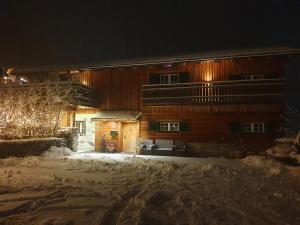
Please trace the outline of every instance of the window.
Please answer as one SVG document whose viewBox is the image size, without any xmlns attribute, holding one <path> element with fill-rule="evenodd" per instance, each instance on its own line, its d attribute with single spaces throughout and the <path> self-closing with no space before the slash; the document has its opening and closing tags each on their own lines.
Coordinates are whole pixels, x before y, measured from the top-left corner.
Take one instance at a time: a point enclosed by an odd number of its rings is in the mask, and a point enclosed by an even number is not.
<svg viewBox="0 0 300 225">
<path fill-rule="evenodd" d="M 86 136 L 86 121 L 76 121 L 75 123 L 75 127 L 79 129 L 79 132 L 80 136 Z"/>
<path fill-rule="evenodd" d="M 168 84 L 179 83 L 180 81 L 180 77 L 179 79 L 180 75 L 178 74 L 161 74 L 160 77 L 160 84 Z"/>
<path fill-rule="evenodd" d="M 179 122 L 160 122 L 160 131 L 163 132 L 179 132 Z"/>
<path fill-rule="evenodd" d="M 243 123 L 241 124 L 241 128 L 242 132 L 247 133 L 264 133 L 265 129 L 265 124 L 260 122 L 255 122 L 257 123 L 251 122 L 246 122 L 248 123 Z"/>
<path fill-rule="evenodd" d="M 271 74 L 231 74 L 233 75 L 229 75 L 229 80 L 254 80 L 271 79 L 276 78 L 276 76 Z"/>
<path fill-rule="evenodd" d="M 174 73 L 150 74 L 149 75 L 149 83 L 150 85 L 161 84 L 167 84 L 184 83 L 188 83 L 189 81 L 189 72 L 172 72 Z"/>
<path fill-rule="evenodd" d="M 246 80 L 251 80 L 264 79 L 264 74 L 250 74 L 248 75 L 241 75 L 241 79 Z"/>
</svg>

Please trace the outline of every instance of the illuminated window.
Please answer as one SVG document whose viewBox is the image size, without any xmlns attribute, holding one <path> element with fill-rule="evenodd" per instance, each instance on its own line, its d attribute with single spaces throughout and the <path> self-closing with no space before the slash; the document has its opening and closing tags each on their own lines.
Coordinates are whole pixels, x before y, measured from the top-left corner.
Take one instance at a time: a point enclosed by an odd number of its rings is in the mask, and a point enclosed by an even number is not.
<svg viewBox="0 0 300 225">
<path fill-rule="evenodd" d="M 160 84 L 168 84 L 179 83 L 180 81 L 179 76 L 181 75 L 177 74 L 161 74 L 160 77 Z"/>
<path fill-rule="evenodd" d="M 79 132 L 80 136 L 86 136 L 86 121 L 76 121 L 75 123 L 75 127 L 79 129 Z"/>
<path fill-rule="evenodd" d="M 160 131 L 165 132 L 179 132 L 179 122 L 160 122 Z"/>
<path fill-rule="evenodd" d="M 243 123 L 241 124 L 241 128 L 242 132 L 247 133 L 264 133 L 265 129 L 265 124 L 260 122 L 259 123 L 247 122 L 248 123 Z"/>
</svg>

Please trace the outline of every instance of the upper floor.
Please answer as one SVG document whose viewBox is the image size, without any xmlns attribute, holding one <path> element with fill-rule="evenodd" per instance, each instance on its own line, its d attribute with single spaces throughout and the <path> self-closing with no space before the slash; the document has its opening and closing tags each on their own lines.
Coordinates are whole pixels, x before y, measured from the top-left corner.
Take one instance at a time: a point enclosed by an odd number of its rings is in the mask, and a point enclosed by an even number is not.
<svg viewBox="0 0 300 225">
<path fill-rule="evenodd" d="M 196 62 L 186 62 L 174 64 L 168 64 L 123 68 L 110 68 L 87 71 L 83 71 L 73 75 L 77 79 L 81 82 L 89 86 L 96 88 L 99 92 L 97 103 L 98 110 L 146 110 L 152 107 L 187 106 L 185 107 L 213 104 L 251 104 L 260 103 L 267 104 L 282 103 L 285 98 L 285 75 L 284 73 L 285 57 L 281 56 L 271 57 L 272 56 L 264 57 L 237 59 L 211 60 Z"/>
<path fill-rule="evenodd" d="M 241 106 L 263 108 L 279 108 L 284 104 L 286 97 L 286 84 L 285 67 L 289 57 L 295 51 L 273 51 L 269 51 L 229 53 L 228 52 L 217 55 L 207 55 L 199 58 L 172 58 L 148 61 L 143 61 L 88 67 L 80 67 L 58 71 L 62 77 L 70 77 L 75 80 L 88 87 L 96 89 L 94 111 L 129 110 L 167 112 L 174 107 L 183 112 L 191 110 L 196 112 L 211 106 L 219 108 L 217 111 L 228 111 L 228 108 L 233 111 Z"/>
</svg>

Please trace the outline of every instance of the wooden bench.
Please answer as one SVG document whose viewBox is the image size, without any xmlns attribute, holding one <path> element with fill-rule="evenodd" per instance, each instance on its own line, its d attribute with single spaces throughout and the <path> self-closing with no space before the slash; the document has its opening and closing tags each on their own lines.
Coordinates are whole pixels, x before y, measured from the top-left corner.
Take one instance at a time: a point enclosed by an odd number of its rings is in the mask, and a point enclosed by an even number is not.
<svg viewBox="0 0 300 225">
<path fill-rule="evenodd" d="M 154 153 L 156 153 L 160 155 L 185 155 L 187 150 L 185 143 L 183 141 L 175 140 L 168 140 L 156 139 L 155 142 L 155 146 Z"/>
<path fill-rule="evenodd" d="M 186 155 L 187 151 L 187 147 L 185 143 L 182 141 L 176 140 L 172 140 L 156 139 L 155 141 L 153 140 L 144 140 L 143 143 L 140 153 L 146 155 L 152 154 L 159 155 L 179 155 L 183 156 Z"/>
<path fill-rule="evenodd" d="M 174 143 L 174 148 L 173 153 L 175 154 L 179 153 L 181 155 L 186 155 L 187 153 L 187 146 L 183 141 L 175 140 Z"/>
<path fill-rule="evenodd" d="M 173 155 L 174 149 L 175 145 L 174 147 L 174 141 L 172 140 L 167 140 L 157 139 L 156 138 L 155 143 L 154 153 L 158 155 Z"/>
</svg>

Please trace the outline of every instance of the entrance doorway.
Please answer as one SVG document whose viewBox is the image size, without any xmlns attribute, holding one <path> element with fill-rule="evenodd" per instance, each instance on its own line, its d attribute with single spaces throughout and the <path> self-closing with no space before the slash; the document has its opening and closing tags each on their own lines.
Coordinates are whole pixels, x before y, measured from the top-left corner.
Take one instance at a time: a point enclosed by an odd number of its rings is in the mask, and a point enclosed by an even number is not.
<svg viewBox="0 0 300 225">
<path fill-rule="evenodd" d="M 139 123 L 137 122 L 124 122 L 123 124 L 122 122 L 123 134 L 123 152 L 134 153 L 136 152 L 136 142 L 139 135 Z"/>
</svg>

